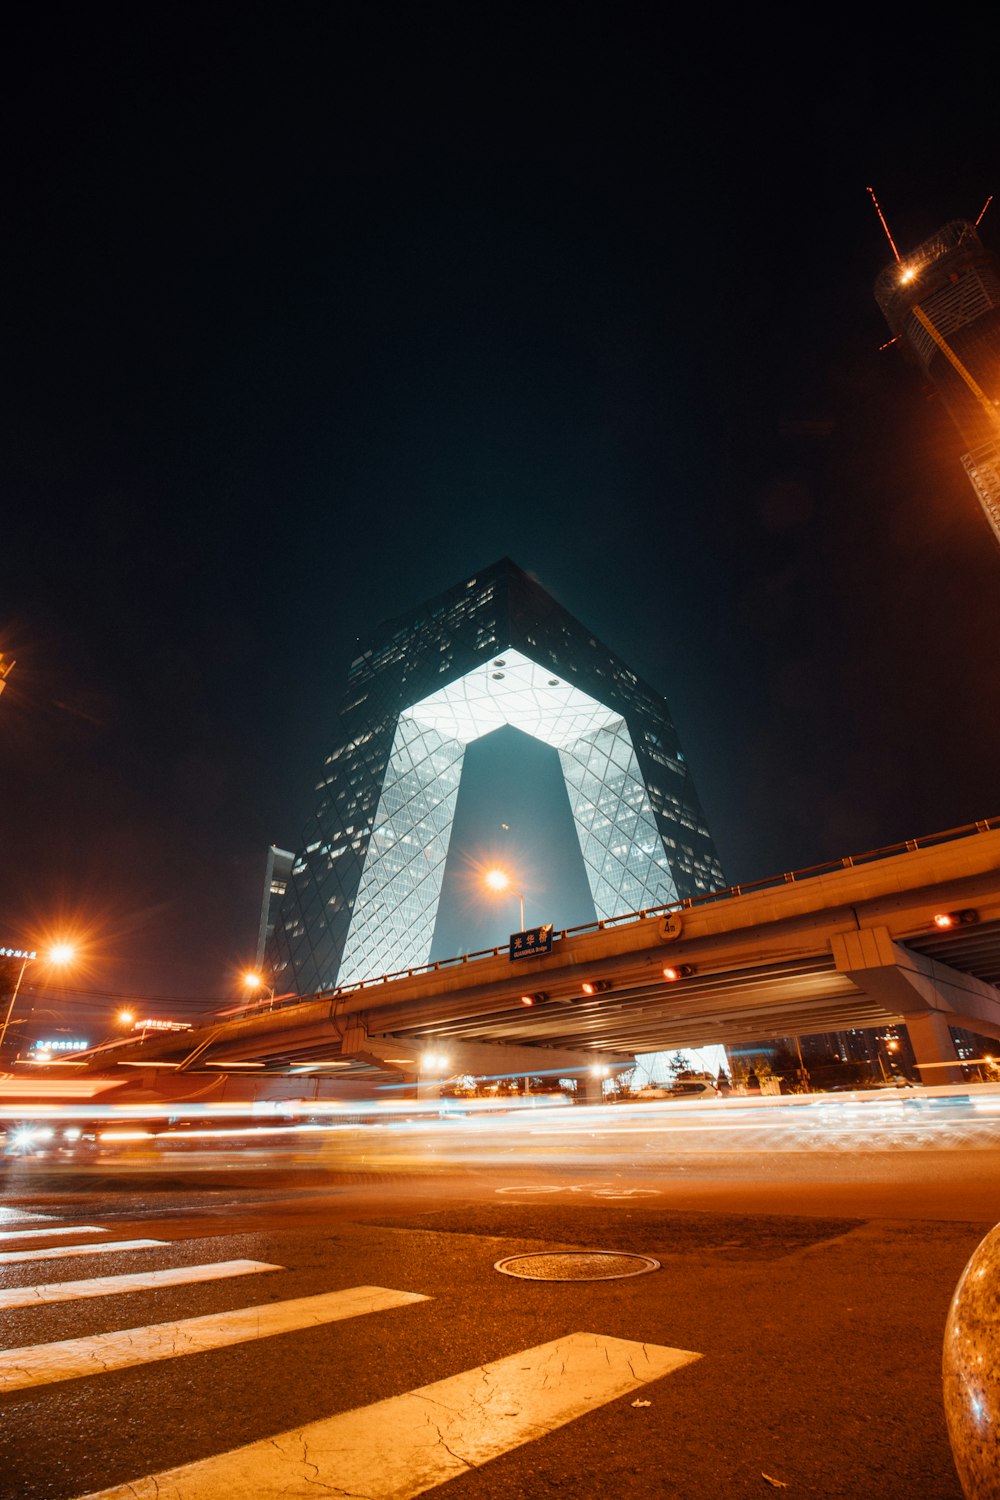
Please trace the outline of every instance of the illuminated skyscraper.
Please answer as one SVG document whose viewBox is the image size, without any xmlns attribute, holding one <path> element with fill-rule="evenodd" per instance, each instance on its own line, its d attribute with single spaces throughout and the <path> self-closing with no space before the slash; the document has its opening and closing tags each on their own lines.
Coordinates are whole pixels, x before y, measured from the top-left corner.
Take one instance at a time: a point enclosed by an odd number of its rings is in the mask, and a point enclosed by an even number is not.
<svg viewBox="0 0 1000 1500">
<path fill-rule="evenodd" d="M 950 222 L 910 254 L 888 265 L 876 281 L 875 296 L 888 323 L 941 399 L 968 447 L 961 460 L 999 542 L 1000 536 L 1000 260 L 984 246 L 974 226 L 966 221 Z"/>
<path fill-rule="evenodd" d="M 339 712 L 339 733 L 317 786 L 317 804 L 294 862 L 268 955 L 283 987 L 306 993 L 421 965 L 430 951 L 466 745 L 508 723 L 557 749 L 598 918 L 649 908 L 719 888 L 725 883 L 665 702 L 523 571 L 506 558 L 403 617 L 384 624 L 352 665 Z"/>
</svg>

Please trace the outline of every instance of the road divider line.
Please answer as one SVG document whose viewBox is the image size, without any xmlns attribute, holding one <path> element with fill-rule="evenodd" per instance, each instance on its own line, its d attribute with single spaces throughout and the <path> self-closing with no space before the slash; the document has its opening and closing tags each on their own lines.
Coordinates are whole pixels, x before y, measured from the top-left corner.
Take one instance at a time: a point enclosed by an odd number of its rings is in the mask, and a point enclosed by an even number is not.
<svg viewBox="0 0 1000 1500">
<path fill-rule="evenodd" d="M 172 1242 L 156 1239 L 134 1239 L 124 1241 L 82 1244 L 78 1245 L 48 1247 L 37 1250 L 0 1252 L 0 1264 L 10 1264 L 50 1259 L 60 1259 L 75 1256 L 108 1253 L 168 1245 Z"/>
<path fill-rule="evenodd" d="M 242 1259 L 74 1281 L 22 1287 L 0 1289 L 0 1310 L 45 1304 L 188 1284 L 283 1269 L 277 1265 Z"/>
<path fill-rule="evenodd" d="M 98 1226 L 86 1226 L 64 1225 L 38 1229 L 8 1230 L 0 1230 L 0 1241 L 12 1239 L 26 1239 L 46 1236 L 80 1234 L 96 1234 L 109 1232 L 106 1228 Z"/>
<path fill-rule="evenodd" d="M 428 1300 L 424 1295 L 371 1286 L 361 1287 L 172 1322 L 145 1326 L 82 1338 L 30 1346 L 0 1352 L 0 1393 L 119 1370 L 160 1360 L 203 1352 Z"/>
<path fill-rule="evenodd" d="M 81 1500 L 219 1500 L 267 1500 L 316 1493 L 365 1495 L 366 1500 L 408 1500 L 531 1441 L 702 1357 L 697 1352 L 586 1333 L 576 1333 L 364 1408 L 357 1409 L 203 1460 L 90 1494 Z"/>
</svg>

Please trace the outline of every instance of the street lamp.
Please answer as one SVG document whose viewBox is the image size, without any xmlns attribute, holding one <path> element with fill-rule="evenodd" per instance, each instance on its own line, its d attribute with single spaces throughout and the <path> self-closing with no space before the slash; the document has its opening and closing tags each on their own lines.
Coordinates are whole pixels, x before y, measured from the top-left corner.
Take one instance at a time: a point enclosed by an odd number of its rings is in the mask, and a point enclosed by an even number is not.
<svg viewBox="0 0 1000 1500">
<path fill-rule="evenodd" d="M 267 990 L 267 999 L 272 1003 L 274 996 L 274 983 L 268 986 L 266 978 L 259 971 L 247 970 L 242 976 L 242 983 L 250 995 L 254 994 L 265 989 Z"/>
<path fill-rule="evenodd" d="M 448 1067 L 451 1058 L 445 1053 L 426 1052 L 421 1056 L 420 1061 L 421 1071 L 440 1074 Z"/>
<path fill-rule="evenodd" d="M 876 1036 L 876 1053 L 884 1082 L 888 1085 L 896 1082 L 898 1055 L 900 1045 L 898 1039 L 888 1034 Z M 885 1044 L 884 1050 L 878 1046 L 879 1041 Z M 889 1065 L 888 1071 L 886 1065 L 887 1058 Z"/>
<path fill-rule="evenodd" d="M 15 954 L 22 959 L 20 968 L 9 1003 L 3 1024 L 0 1028 L 0 1053 L 1 1053 L 27 966 L 30 962 L 38 960 L 39 956 L 35 951 L 23 951 Z M 56 944 L 43 956 L 43 960 L 58 966 L 63 966 L 71 962 L 76 953 L 72 944 L 61 942 Z"/>
<path fill-rule="evenodd" d="M 511 891 L 517 898 L 519 902 L 520 918 L 520 931 L 525 931 L 524 902 L 523 893 L 514 889 L 510 876 L 503 869 L 495 868 L 487 872 L 484 878 L 484 882 L 488 888 L 496 892 Z"/>
</svg>

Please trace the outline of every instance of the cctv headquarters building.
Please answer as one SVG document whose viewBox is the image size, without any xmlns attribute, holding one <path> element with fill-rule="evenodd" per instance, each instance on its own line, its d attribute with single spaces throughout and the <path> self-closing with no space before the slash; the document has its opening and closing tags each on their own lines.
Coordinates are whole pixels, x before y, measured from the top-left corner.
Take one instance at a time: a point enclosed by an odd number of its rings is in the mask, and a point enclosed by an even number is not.
<svg viewBox="0 0 1000 1500">
<path fill-rule="evenodd" d="M 513 562 L 504 559 L 407 614 L 383 624 L 353 663 L 337 715 L 336 740 L 323 766 L 315 806 L 295 857 L 269 944 L 268 960 L 276 982 L 285 990 L 308 994 L 419 966 L 430 953 L 466 745 L 507 724 L 557 749 L 593 903 L 598 919 L 656 907 L 722 887 L 725 880 L 666 705 L 661 697 Z"/>
</svg>

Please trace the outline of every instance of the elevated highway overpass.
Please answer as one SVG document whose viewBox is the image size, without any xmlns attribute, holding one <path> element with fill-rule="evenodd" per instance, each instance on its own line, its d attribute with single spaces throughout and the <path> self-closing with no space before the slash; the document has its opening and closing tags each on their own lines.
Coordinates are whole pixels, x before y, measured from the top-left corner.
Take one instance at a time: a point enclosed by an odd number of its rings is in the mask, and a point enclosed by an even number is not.
<svg viewBox="0 0 1000 1500">
<path fill-rule="evenodd" d="M 851 1028 L 906 1024 L 925 1082 L 947 1082 L 959 1076 L 950 1026 L 1000 1038 L 1000 823 L 998 819 L 675 905 L 555 934 L 551 953 L 512 962 L 506 948 L 444 961 L 320 994 L 293 998 L 252 1014 L 216 1019 L 191 1032 L 157 1034 L 89 1056 L 89 1067 L 164 1071 L 310 1075 L 356 1084 L 380 1080 L 411 1084 L 442 1073 L 505 1076 L 548 1073 L 563 1076 L 630 1066 L 636 1053 L 721 1043 L 751 1043 Z M 935 922 L 951 913 L 951 926 Z"/>
</svg>

